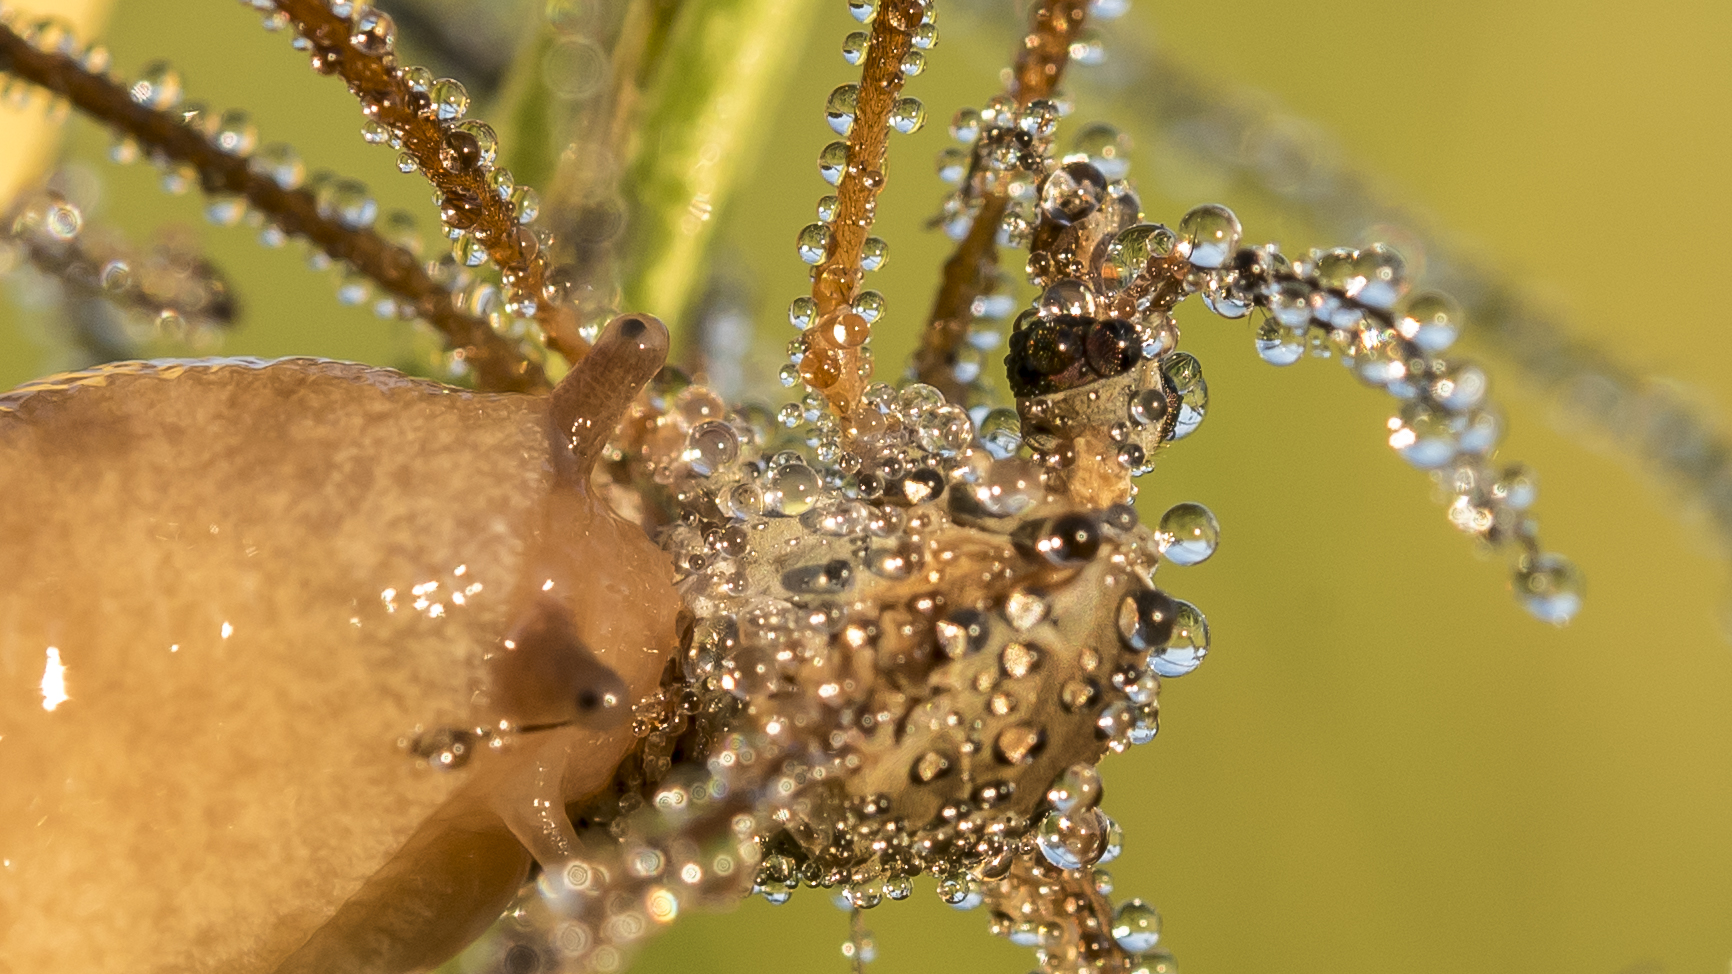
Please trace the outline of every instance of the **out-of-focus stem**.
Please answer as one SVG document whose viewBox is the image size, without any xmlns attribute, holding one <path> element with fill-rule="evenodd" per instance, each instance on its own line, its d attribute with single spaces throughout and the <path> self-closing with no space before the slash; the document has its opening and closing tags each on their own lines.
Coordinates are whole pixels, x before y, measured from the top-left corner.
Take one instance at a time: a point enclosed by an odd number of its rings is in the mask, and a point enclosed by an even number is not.
<svg viewBox="0 0 1732 974">
<path fill-rule="evenodd" d="M 645 98 L 629 171 L 637 207 L 624 289 L 626 307 L 645 310 L 681 324 L 701 284 L 699 277 L 715 224 L 711 216 L 721 209 L 752 153 L 792 65 L 784 52 L 798 47 L 810 24 L 814 6 L 807 0 L 709 0 L 686 3 L 660 58 L 661 69 Z"/>
</svg>

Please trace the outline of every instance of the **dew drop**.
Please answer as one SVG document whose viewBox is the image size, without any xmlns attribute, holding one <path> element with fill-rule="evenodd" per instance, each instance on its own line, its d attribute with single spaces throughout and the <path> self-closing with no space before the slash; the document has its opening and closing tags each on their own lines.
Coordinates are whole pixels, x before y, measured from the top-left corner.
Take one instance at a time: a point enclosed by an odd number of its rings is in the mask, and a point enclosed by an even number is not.
<svg viewBox="0 0 1732 974">
<path fill-rule="evenodd" d="M 1569 623 L 1578 613 L 1583 601 L 1584 581 L 1579 569 L 1568 559 L 1556 554 L 1540 554 L 1523 557 L 1518 564 L 1513 577 L 1513 586 L 1517 598 L 1530 613 L 1540 620 L 1559 626 Z"/>
<path fill-rule="evenodd" d="M 1172 506 L 1163 514 L 1156 533 L 1157 545 L 1164 559 L 1178 565 L 1186 566 L 1195 565 L 1207 560 L 1216 550 L 1219 539 L 1219 523 L 1208 507 L 1192 502 L 1184 502 Z"/>
<path fill-rule="evenodd" d="M 1065 870 L 1076 870 L 1092 866 L 1100 860 L 1106 848 L 1106 835 L 1108 827 L 1103 814 L 1097 808 L 1087 807 L 1066 812 L 1052 811 L 1042 820 L 1037 833 L 1037 845 L 1044 857 L 1053 865 Z"/>
<path fill-rule="evenodd" d="M 1391 419 L 1388 424 L 1390 446 L 1412 465 L 1421 469 L 1436 469 L 1449 462 L 1460 449 L 1458 429 L 1453 417 L 1421 403 L 1414 402 L 1404 405 L 1399 416 Z"/>
<path fill-rule="evenodd" d="M 999 732 L 994 743 L 995 755 L 999 761 L 1007 765 L 1016 766 L 1032 763 L 1045 744 L 1045 736 L 1039 727 L 1029 724 L 1014 724 Z"/>
<path fill-rule="evenodd" d="M 811 508 L 819 495 L 821 484 L 817 473 L 802 462 L 794 462 L 779 468 L 770 475 L 768 488 L 765 492 L 765 503 L 771 511 L 786 516 L 798 516 Z"/>
<path fill-rule="evenodd" d="M 842 84 L 831 91 L 826 104 L 826 121 L 836 133 L 846 136 L 851 131 L 857 112 L 857 105 L 859 89 L 858 84 Z"/>
<path fill-rule="evenodd" d="M 1093 764 L 1079 763 L 1069 767 L 1055 780 L 1046 793 L 1046 800 L 1058 811 L 1066 812 L 1095 807 L 1101 799 L 1103 788 L 1099 773 Z"/>
<path fill-rule="evenodd" d="M 1207 621 L 1201 612 L 1191 603 L 1181 600 L 1173 600 L 1175 610 L 1172 634 L 1166 646 L 1150 651 L 1148 666 L 1157 675 L 1163 677 L 1177 677 L 1187 674 L 1197 667 L 1209 651 L 1210 639 Z"/>
<path fill-rule="evenodd" d="M 394 45 L 396 28 L 391 16 L 370 6 L 363 6 L 358 9 L 354 19 L 350 42 L 357 51 L 370 57 L 380 57 L 391 52 Z"/>
<path fill-rule="evenodd" d="M 43 225 L 50 235 L 58 240 L 64 241 L 73 240 L 82 230 L 82 214 L 79 208 L 63 198 L 55 197 L 46 208 L 43 218 Z"/>
<path fill-rule="evenodd" d="M 797 253 L 803 262 L 810 265 L 821 264 L 827 256 L 833 237 L 830 227 L 821 223 L 812 223 L 802 229 L 797 240 Z"/>
<path fill-rule="evenodd" d="M 238 110 L 228 110 L 219 117 L 215 133 L 211 137 L 212 144 L 226 154 L 241 156 L 251 153 L 256 144 L 257 131 L 246 112 Z"/>
<path fill-rule="evenodd" d="M 1129 152 L 1131 147 L 1129 138 L 1113 125 L 1102 122 L 1088 124 L 1079 130 L 1073 142 L 1073 151 L 1087 156 L 1089 162 L 1095 166 L 1107 180 L 1114 181 L 1125 178 L 1130 171 Z"/>
<path fill-rule="evenodd" d="M 861 247 L 861 268 L 865 271 L 875 271 L 881 269 L 887 260 L 888 254 L 888 243 L 881 238 L 875 236 L 866 238 Z"/>
<path fill-rule="evenodd" d="M 430 109 L 436 119 L 442 121 L 453 122 L 461 118 L 467 113 L 470 103 L 470 97 L 466 89 L 460 82 L 450 78 L 443 78 L 433 83 L 428 92 Z"/>
<path fill-rule="evenodd" d="M 180 73 L 165 61 L 156 61 L 146 66 L 142 71 L 139 78 L 129 87 L 129 93 L 133 101 L 148 108 L 160 111 L 168 110 L 179 104 L 182 96 L 182 85 Z"/>
<path fill-rule="evenodd" d="M 1462 317 L 1460 309 L 1450 297 L 1436 292 L 1425 292 L 1413 297 L 1396 323 L 1397 331 L 1424 350 L 1433 353 L 1442 352 L 1451 346 L 1459 335 Z"/>
<path fill-rule="evenodd" d="M 926 117 L 924 106 L 919 99 L 912 97 L 902 97 L 894 104 L 889 117 L 889 127 L 902 134 L 912 134 L 923 127 Z"/>
<path fill-rule="evenodd" d="M 1194 356 L 1186 352 L 1176 352 L 1166 358 L 1162 366 L 1164 373 L 1180 399 L 1179 413 L 1173 429 L 1172 440 L 1181 439 L 1193 433 L 1204 419 L 1208 404 L 1208 387 L 1203 375 L 1201 364 Z"/>
<path fill-rule="evenodd" d="M 520 184 L 515 187 L 511 194 L 511 199 L 519 224 L 527 224 L 532 222 L 538 217 L 540 210 L 540 201 L 538 193 L 532 187 Z"/>
<path fill-rule="evenodd" d="M 980 439 L 989 453 L 998 460 L 1007 459 L 1015 455 L 1022 443 L 1020 419 L 1014 410 L 1001 407 L 989 411 L 981 422 L 979 430 Z"/>
<path fill-rule="evenodd" d="M 739 438 L 730 425 L 718 420 L 711 420 L 702 423 L 693 429 L 688 439 L 688 445 L 683 457 L 700 476 L 711 476 L 738 457 L 740 445 Z"/>
<path fill-rule="evenodd" d="M 965 144 L 974 142 L 979 136 L 982 121 L 980 112 L 972 108 L 962 108 L 956 112 L 949 127 L 949 132 L 953 139 Z"/>
<path fill-rule="evenodd" d="M 1048 176 L 1041 189 L 1040 205 L 1042 214 L 1046 219 L 1061 225 L 1069 225 L 1087 217 L 1098 208 L 1106 194 L 1107 179 L 1098 168 L 1087 162 L 1074 162 L 1063 165 Z"/>
<path fill-rule="evenodd" d="M 950 659 L 957 659 L 979 652 L 985 645 L 989 637 L 988 621 L 984 615 L 972 609 L 960 609 L 935 624 L 935 633 L 939 647 Z"/>
<path fill-rule="evenodd" d="M 1154 948 L 1159 941 L 1161 929 L 1161 917 L 1157 911 L 1140 899 L 1133 898 L 1120 905 L 1115 913 L 1111 931 L 1115 941 L 1126 951 L 1133 954 L 1142 954 Z"/>
<path fill-rule="evenodd" d="M 842 47 L 842 54 L 845 61 L 851 65 L 860 65 L 865 58 L 870 46 L 870 37 L 868 33 L 863 31 L 855 31 L 849 33 L 844 39 Z"/>
<path fill-rule="evenodd" d="M 1173 231 L 1161 224 L 1143 223 L 1125 229 L 1113 237 L 1106 250 L 1106 259 L 1101 269 L 1102 280 L 1109 290 L 1117 291 L 1130 283 L 1143 271 L 1150 261 L 1162 259 L 1172 253 L 1177 245 L 1177 238 Z"/>
<path fill-rule="evenodd" d="M 1206 204 L 1192 209 L 1182 218 L 1178 231 L 1180 238 L 1179 250 L 1196 267 L 1213 269 L 1225 267 L 1240 244 L 1241 228 L 1238 218 L 1231 210 L 1218 204 Z"/>
<path fill-rule="evenodd" d="M 848 148 L 845 142 L 836 141 L 830 143 L 821 150 L 818 160 L 819 171 L 822 178 L 831 185 L 838 185 L 848 165 Z"/>
<path fill-rule="evenodd" d="M 1275 316 L 1264 319 L 1258 326 L 1254 342 L 1257 353 L 1264 361 L 1277 366 L 1286 366 L 1296 363 L 1304 356 L 1305 347 L 1302 335 L 1283 325 Z"/>
<path fill-rule="evenodd" d="M 1006 645 L 1000 653 L 1000 666 L 1006 676 L 1013 678 L 1026 677 L 1039 666 L 1040 652 L 1034 645 L 1013 642 Z M 1040 609 L 1040 614 L 1044 617 L 1044 605 Z"/>
<path fill-rule="evenodd" d="M 975 497 L 989 513 L 1001 517 L 1019 515 L 1044 499 L 1045 493 L 1041 468 L 1031 461 L 1014 459 L 996 461 L 991 469 L 975 488 Z"/>
<path fill-rule="evenodd" d="M 1053 283 L 1044 290 L 1037 302 L 1037 310 L 1040 315 L 1048 318 L 1064 315 L 1094 317 L 1097 303 L 1094 293 L 1082 281 L 1072 278 L 1063 278 Z"/>
<path fill-rule="evenodd" d="M 1120 604 L 1117 621 L 1120 634 L 1126 646 L 1135 651 L 1149 651 L 1165 646 L 1171 639 L 1177 613 L 1176 601 L 1160 590 L 1143 589 L 1125 597 Z"/>
</svg>

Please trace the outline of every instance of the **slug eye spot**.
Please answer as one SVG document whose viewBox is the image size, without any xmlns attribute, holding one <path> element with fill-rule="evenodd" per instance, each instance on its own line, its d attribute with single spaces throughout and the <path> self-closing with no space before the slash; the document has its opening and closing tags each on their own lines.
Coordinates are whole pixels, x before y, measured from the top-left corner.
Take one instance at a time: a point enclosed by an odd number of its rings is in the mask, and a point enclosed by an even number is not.
<svg viewBox="0 0 1732 974">
<path fill-rule="evenodd" d="M 579 688 L 575 703 L 580 714 L 592 714 L 620 707 L 623 701 L 620 693 L 592 686 Z"/>
</svg>

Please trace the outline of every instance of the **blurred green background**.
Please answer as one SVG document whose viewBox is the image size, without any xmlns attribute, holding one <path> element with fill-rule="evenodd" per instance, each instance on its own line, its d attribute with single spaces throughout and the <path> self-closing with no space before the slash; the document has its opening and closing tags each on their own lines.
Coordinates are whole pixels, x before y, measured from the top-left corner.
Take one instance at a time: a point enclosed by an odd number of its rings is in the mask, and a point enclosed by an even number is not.
<svg viewBox="0 0 1732 974">
<path fill-rule="evenodd" d="M 1202 567 L 1168 569 L 1164 584 L 1209 613 L 1215 650 L 1197 674 L 1167 684 L 1160 739 L 1106 763 L 1107 808 L 1126 828 L 1126 853 L 1111 866 L 1119 896 L 1141 896 L 1162 908 L 1169 943 L 1186 974 L 1375 974 L 1707 972 L 1732 963 L 1732 655 L 1720 630 L 1727 566 L 1699 512 L 1608 445 L 1559 432 L 1569 419 L 1485 355 L 1510 428 L 1502 452 L 1539 470 L 1545 539 L 1589 574 L 1588 606 L 1562 631 L 1532 621 L 1510 600 L 1503 561 L 1482 559 L 1446 522 L 1431 484 L 1382 444 L 1389 404 L 1325 361 L 1272 370 L 1250 349 L 1250 324 L 1189 315 L 1183 339 L 1208 370 L 1213 406 L 1199 433 L 1171 449 L 1142 487 L 1146 517 L 1181 499 L 1209 504 L 1225 526 L 1222 550 Z M 1334 0 L 1197 5 L 1138 1 L 1127 18 L 1102 27 L 1110 59 L 1116 35 L 1139 34 L 1213 82 L 1256 89 L 1332 134 L 1385 191 L 1422 210 L 1622 362 L 1663 379 L 1717 418 L 1732 370 L 1723 238 L 1732 221 L 1732 4 L 1470 0 L 1446 5 Z M 395 172 L 390 151 L 362 144 L 354 102 L 236 3 L 120 0 L 106 35 L 123 73 L 163 55 L 182 66 L 192 98 L 252 109 L 263 139 L 294 142 L 310 163 L 367 179 L 385 202 L 436 219 L 423 184 Z M 850 75 L 837 50 L 852 23 L 839 0 L 824 0 L 808 38 L 787 38 L 786 56 L 797 61 L 745 183 L 716 219 L 727 272 L 749 288 L 768 367 L 792 333 L 782 310 L 805 282 L 792 242 L 825 188 L 815 173 L 825 95 Z M 874 283 L 891 301 L 877 353 L 888 373 L 924 317 L 948 242 L 923 226 L 943 192 L 930 167 L 951 111 L 994 94 L 1017 13 L 1004 3 L 1001 24 L 945 11 L 929 70 L 909 86 L 930 108 L 926 130 L 892 142 L 895 161 L 879 222 L 892 256 Z M 308 271 L 297 246 L 268 252 L 245 229 L 199 229 L 250 309 L 225 354 L 315 354 L 396 364 L 412 353 L 408 330 L 336 304 L 331 274 Z M 783 908 L 754 901 L 731 915 L 689 918 L 643 953 L 641 970 L 842 971 L 846 916 L 805 891 Z M 1031 954 L 987 935 L 985 914 L 952 912 L 926 889 L 870 913 L 882 974 L 1029 970 Z M 96 215 L 135 232 L 169 219 L 198 224 L 198 202 L 159 193 L 153 170 L 94 162 L 105 195 Z M 1130 131 L 1148 219 L 1172 223 L 1199 198 L 1166 198 L 1149 182 L 1154 134 L 1139 127 L 1136 92 L 1097 93 L 1082 73 L 1075 122 L 1106 118 Z M 16 289 L 0 324 L 0 388 L 54 367 L 41 343 L 44 313 Z M 1231 197 L 1252 240 L 1268 239 L 1290 225 Z M 74 124 L 73 153 L 100 160 L 107 137 Z M 1285 250 L 1348 242 L 1284 238 Z"/>
</svg>

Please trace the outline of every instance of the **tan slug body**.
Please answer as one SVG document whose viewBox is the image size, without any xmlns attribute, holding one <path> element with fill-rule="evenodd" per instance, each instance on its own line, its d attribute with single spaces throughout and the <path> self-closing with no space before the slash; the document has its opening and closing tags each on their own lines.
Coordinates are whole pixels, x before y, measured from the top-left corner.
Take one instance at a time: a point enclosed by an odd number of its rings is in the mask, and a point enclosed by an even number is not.
<svg viewBox="0 0 1732 974">
<path fill-rule="evenodd" d="M 619 318 L 551 398 L 474 394 L 366 367 L 312 360 L 131 363 L 49 380 L 0 397 L 0 973 L 406 971 L 438 963 L 490 924 L 525 877 L 532 856 L 554 869 L 574 851 L 564 805 L 604 785 L 630 742 L 629 704 L 654 689 L 675 643 L 676 600 L 664 554 L 588 489 L 590 467 L 625 406 L 664 359 L 667 333 L 654 319 Z"/>
</svg>

